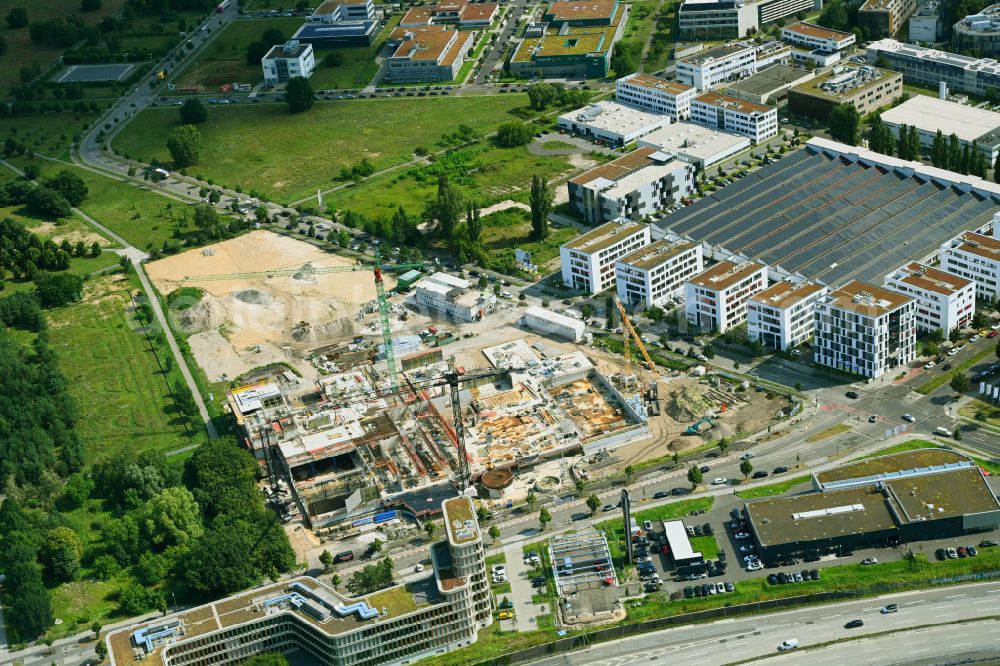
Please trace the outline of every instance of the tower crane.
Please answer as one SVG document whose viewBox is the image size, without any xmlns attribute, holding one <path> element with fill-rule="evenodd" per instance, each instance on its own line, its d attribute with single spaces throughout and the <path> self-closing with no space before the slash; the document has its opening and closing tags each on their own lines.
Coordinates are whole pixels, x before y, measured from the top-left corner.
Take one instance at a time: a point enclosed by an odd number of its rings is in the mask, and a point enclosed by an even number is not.
<svg viewBox="0 0 1000 666">
<path fill-rule="evenodd" d="M 658 374 L 654 363 L 650 357 L 640 337 L 637 333 L 627 314 L 621 301 L 616 297 L 614 297 L 614 302 L 621 316 L 623 325 L 626 368 L 630 371 L 631 367 L 631 362 L 628 339 L 630 335 L 641 353 L 651 373 L 655 376 Z"/>
<path fill-rule="evenodd" d="M 214 281 L 236 279 L 267 279 L 286 276 L 305 276 L 345 272 L 373 271 L 374 275 L 380 322 L 387 364 L 387 370 L 393 394 L 398 394 L 399 390 L 392 337 L 389 319 L 389 306 L 384 287 L 383 270 L 404 270 L 424 267 L 424 263 L 381 265 L 380 252 L 376 251 L 374 264 L 358 264 L 347 266 L 323 267 L 314 267 L 309 262 L 298 268 L 287 268 L 264 271 L 222 274 L 212 274 L 200 276 L 186 276 L 182 281 L 189 282 Z"/>
</svg>

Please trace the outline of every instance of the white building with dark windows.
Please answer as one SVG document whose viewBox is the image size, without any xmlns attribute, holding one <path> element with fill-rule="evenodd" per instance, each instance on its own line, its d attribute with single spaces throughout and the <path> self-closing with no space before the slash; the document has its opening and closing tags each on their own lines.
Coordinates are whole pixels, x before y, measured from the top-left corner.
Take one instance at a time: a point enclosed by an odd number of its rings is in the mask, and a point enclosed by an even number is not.
<svg viewBox="0 0 1000 666">
<path fill-rule="evenodd" d="M 481 320 L 495 309 L 495 296 L 490 289 L 483 294 L 473 288 L 469 281 L 438 271 L 415 284 L 415 302 L 418 308 L 429 313 L 450 318 L 458 321 L 469 322 Z"/>
<path fill-rule="evenodd" d="M 940 268 L 944 271 L 975 282 L 976 297 L 980 299 L 989 299 L 1000 298 L 1000 240 L 997 235 L 1000 224 L 994 216 L 992 237 L 972 232 L 966 232 L 942 245 L 940 252 Z"/>
<path fill-rule="evenodd" d="M 620 259 L 615 268 L 618 298 L 626 305 L 641 308 L 663 305 L 672 299 L 680 300 L 684 293 L 684 286 L 687 280 L 703 271 L 702 245 L 685 240 L 670 241 L 661 239 Z"/>
<path fill-rule="evenodd" d="M 325 23 L 333 23 L 349 21 L 358 21 L 371 20 L 375 18 L 375 6 L 373 0 L 325 0 L 313 13 L 310 17 L 310 21 Z"/>
<path fill-rule="evenodd" d="M 816 316 L 813 340 L 814 359 L 817 363 L 870 378 L 877 378 L 894 368 L 904 366 L 915 358 L 916 325 L 915 320 L 916 303 L 913 298 L 888 289 L 855 280 L 823 296 L 816 305 Z"/>
<path fill-rule="evenodd" d="M 581 135 L 590 139 L 598 139 L 614 147 L 624 146 L 646 135 L 670 124 L 671 120 L 670 116 L 659 112 L 653 112 L 644 108 L 611 100 L 601 100 L 582 108 L 560 115 L 557 120 L 558 127 L 571 133 Z"/>
<path fill-rule="evenodd" d="M 315 59 L 312 45 L 292 40 L 282 45 L 273 46 L 261 60 L 265 84 L 272 85 L 286 83 L 292 78 L 298 77 L 309 78 L 315 70 Z"/>
<path fill-rule="evenodd" d="M 885 287 L 911 297 L 916 301 L 915 317 L 917 329 L 924 332 L 943 330 L 945 338 L 952 329 L 965 327 L 970 324 L 975 311 L 975 283 L 971 280 L 931 267 L 913 261 L 885 277 Z"/>
<path fill-rule="evenodd" d="M 724 332 L 743 323 L 747 316 L 747 303 L 752 296 L 764 290 L 768 284 L 767 267 L 750 261 L 744 261 L 738 264 L 728 261 L 721 261 L 687 281 L 685 285 L 685 310 L 688 323 L 705 331 Z"/>
<path fill-rule="evenodd" d="M 992 58 L 977 58 L 932 48 L 918 46 L 890 39 L 883 39 L 868 43 L 866 49 L 867 61 L 875 66 L 882 57 L 886 60 L 889 68 L 901 73 L 905 82 L 930 86 L 936 89 L 940 82 L 945 82 L 949 91 L 968 93 L 984 97 L 990 89 L 1000 90 L 1000 62 Z"/>
<path fill-rule="evenodd" d="M 641 73 L 634 73 L 616 80 L 616 99 L 630 105 L 670 116 L 674 122 L 689 118 L 691 101 L 697 93 L 696 89 L 692 86 Z"/>
<path fill-rule="evenodd" d="M 752 44 L 732 43 L 708 49 L 676 62 L 676 77 L 680 83 L 694 87 L 701 92 L 722 84 L 750 76 L 755 73 L 757 65 L 756 47 Z"/>
<path fill-rule="evenodd" d="M 856 36 L 852 33 L 832 30 L 806 22 L 797 22 L 782 28 L 781 39 L 791 44 L 805 48 L 809 50 L 818 49 L 828 53 L 840 52 L 855 44 Z"/>
<path fill-rule="evenodd" d="M 754 143 L 759 143 L 778 134 L 778 117 L 777 108 L 710 91 L 702 93 L 691 101 L 691 122 L 749 137 Z"/>
<path fill-rule="evenodd" d="M 526 309 L 523 318 L 524 325 L 539 333 L 554 335 L 576 342 L 581 342 L 586 332 L 586 325 L 583 321 L 540 307 L 534 306 Z"/>
<path fill-rule="evenodd" d="M 649 146 L 635 150 L 606 164 L 597 167 L 567 181 L 570 205 L 590 224 L 598 224 L 621 218 L 639 220 L 679 202 L 694 191 L 695 166 Z"/>
<path fill-rule="evenodd" d="M 565 244 L 560 248 L 561 270 L 562 279 L 566 286 L 592 294 L 596 294 L 614 285 L 615 279 L 615 264 L 621 258 L 650 243 L 650 230 L 648 225 L 625 220 L 610 222 L 588 232 Z"/>
<path fill-rule="evenodd" d="M 678 9 L 678 25 L 681 39 L 688 40 L 747 38 L 766 25 L 802 12 L 809 12 L 822 6 L 819 0 L 685 0 Z"/>
<path fill-rule="evenodd" d="M 747 314 L 748 336 L 751 341 L 759 341 L 765 348 L 784 351 L 797 346 L 808 340 L 813 334 L 816 302 L 828 292 L 827 287 L 807 281 L 796 283 L 783 280 L 752 296 L 747 303 Z"/>
</svg>

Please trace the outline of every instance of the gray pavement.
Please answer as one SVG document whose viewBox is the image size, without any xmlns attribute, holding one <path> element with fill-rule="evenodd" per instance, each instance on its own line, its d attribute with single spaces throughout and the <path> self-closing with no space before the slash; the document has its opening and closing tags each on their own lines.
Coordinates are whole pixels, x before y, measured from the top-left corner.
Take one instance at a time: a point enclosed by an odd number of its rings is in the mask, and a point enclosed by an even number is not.
<svg viewBox="0 0 1000 666">
<path fill-rule="evenodd" d="M 520 543 L 511 543 L 503 547 L 503 551 L 506 558 L 506 568 L 512 591 L 509 597 L 514 604 L 515 617 L 511 624 L 513 628 L 519 631 L 529 631 L 534 629 L 534 618 L 538 613 L 531 601 L 533 590 L 530 581 L 530 570 L 523 560 L 522 548 Z"/>
</svg>

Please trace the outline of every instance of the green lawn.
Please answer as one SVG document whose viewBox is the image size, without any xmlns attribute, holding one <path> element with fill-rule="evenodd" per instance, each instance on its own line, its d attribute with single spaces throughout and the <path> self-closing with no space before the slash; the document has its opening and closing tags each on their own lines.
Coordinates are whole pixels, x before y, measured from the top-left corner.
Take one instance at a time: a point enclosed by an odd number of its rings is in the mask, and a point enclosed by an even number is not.
<svg viewBox="0 0 1000 666">
<path fill-rule="evenodd" d="M 701 552 L 704 558 L 709 559 L 717 559 L 719 554 L 720 550 L 716 537 L 712 535 L 706 536 L 697 536 L 689 538 L 694 552 Z"/>
<path fill-rule="evenodd" d="M 315 53 L 316 68 L 310 82 L 314 90 L 350 88 L 367 85 L 378 72 L 378 66 L 375 59 L 393 30 L 402 18 L 402 14 L 394 15 L 370 47 L 348 47 L 332 49 L 317 49 Z M 328 57 L 338 54 L 342 62 L 336 66 L 330 66 L 324 63 Z"/>
<path fill-rule="evenodd" d="M 689 500 L 685 500 L 638 511 L 633 514 L 637 524 L 641 525 L 643 521 L 648 520 L 654 522 L 682 518 L 696 511 L 703 510 L 707 513 L 714 504 L 714 497 L 704 497 Z M 605 533 L 612 558 L 618 560 L 624 556 L 625 538 L 623 519 L 617 518 L 594 525 L 596 529 Z M 697 518 L 692 519 L 700 523 L 705 521 Z"/>
<path fill-rule="evenodd" d="M 530 240 L 531 227 L 530 212 L 520 208 L 512 208 L 485 216 L 482 221 L 484 226 L 483 239 L 484 245 L 496 256 L 510 254 L 512 259 L 515 247 L 531 252 L 533 262 L 541 267 L 559 256 L 559 247 L 581 233 L 575 227 L 563 227 L 550 229 L 549 237 L 542 241 Z"/>
<path fill-rule="evenodd" d="M 175 419 L 166 377 L 161 372 L 144 336 L 138 330 L 128 311 L 130 301 L 119 278 L 102 278 L 92 289 L 104 288 L 94 299 L 51 311 L 49 333 L 53 348 L 58 352 L 62 368 L 79 411 L 77 430 L 84 442 L 88 458 L 93 460 L 105 455 L 130 457 L 143 450 L 167 451 L 203 441 L 201 433 L 190 434 Z"/>
<path fill-rule="evenodd" d="M 909 451 L 928 448 L 941 448 L 945 446 L 940 443 L 924 440 L 916 439 L 911 440 L 868 454 L 853 459 L 848 462 L 854 462 L 861 460 Z"/>
<path fill-rule="evenodd" d="M 0 117 L 0 145 L 8 138 L 12 138 L 27 150 L 53 157 L 57 156 L 72 145 L 74 136 L 82 133 L 87 126 L 94 121 L 96 115 L 91 113 L 79 114 L 68 112 L 42 113 L 29 116 L 10 117 L 6 116 Z M 3 57 L 0 62 L 8 59 Z"/>
<path fill-rule="evenodd" d="M 317 187 L 332 186 L 342 167 L 349 167 L 366 158 L 378 169 L 408 161 L 417 146 L 431 147 L 445 135 L 454 132 L 457 120 L 486 133 L 512 117 L 511 112 L 526 105 L 526 95 L 515 94 L 498 97 L 387 98 L 322 102 L 303 114 L 291 115 L 283 104 L 237 105 L 210 108 L 208 121 L 200 126 L 204 147 L 199 164 L 187 170 L 226 185 L 260 190 L 273 200 L 288 201 L 315 194 Z M 145 161 L 170 159 L 165 146 L 167 133 L 180 122 L 176 108 L 143 110 L 115 139 L 116 150 Z"/>
<path fill-rule="evenodd" d="M 745 499 L 752 499 L 766 497 L 770 497 L 783 494 L 795 486 L 809 482 L 811 477 L 807 475 L 787 479 L 777 483 L 737 491 L 737 495 Z"/>
<path fill-rule="evenodd" d="M 808 443 L 815 443 L 826 439 L 830 437 L 850 431 L 851 429 L 850 425 L 841 423 L 842 424 L 836 424 L 818 433 L 809 436 L 804 440 Z"/>
<path fill-rule="evenodd" d="M 974 398 L 959 409 L 961 415 L 970 419 L 974 419 L 978 413 L 982 412 L 986 418 L 985 423 L 989 424 L 995 427 L 1000 427 L 1000 408 L 989 404 L 980 400 Z"/>
</svg>

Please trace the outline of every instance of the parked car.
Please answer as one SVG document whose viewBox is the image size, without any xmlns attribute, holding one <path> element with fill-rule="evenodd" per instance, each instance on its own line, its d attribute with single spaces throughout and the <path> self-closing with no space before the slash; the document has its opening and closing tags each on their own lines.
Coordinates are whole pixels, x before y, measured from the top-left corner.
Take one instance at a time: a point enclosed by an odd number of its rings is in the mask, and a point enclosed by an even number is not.
<svg viewBox="0 0 1000 666">
<path fill-rule="evenodd" d="M 661 499 L 665 498 L 669 496 L 669 492 L 663 491 L 659 491 L 654 494 L 654 499 Z"/>
<path fill-rule="evenodd" d="M 956 549 L 952 548 L 948 548 L 947 547 L 946 552 L 948 559 L 957 559 L 958 555 Z"/>
<path fill-rule="evenodd" d="M 871 557 L 867 558 L 864 558 L 861 562 L 862 565 L 873 565 L 878 564 L 878 562 L 877 558 Z"/>
<path fill-rule="evenodd" d="M 607 512 L 614 511 L 615 507 L 610 504 L 606 504 L 602 509 L 603 512 Z"/>
<path fill-rule="evenodd" d="M 773 573 L 769 575 L 767 579 L 769 584 L 774 585 L 779 584 L 778 575 Z"/>
<path fill-rule="evenodd" d="M 730 593 L 735 591 L 735 587 L 733 583 L 728 581 L 724 583 L 726 592 Z"/>
<path fill-rule="evenodd" d="M 712 481 L 712 485 L 724 485 L 728 484 L 728 479 L 724 477 L 717 477 Z"/>
<path fill-rule="evenodd" d="M 964 558 L 968 556 L 967 550 L 964 546 L 960 546 L 959 548 L 958 546 L 957 553 L 959 558 Z"/>
<path fill-rule="evenodd" d="M 818 569 L 811 569 L 809 572 L 811 581 L 816 581 L 820 580 L 820 573 Z"/>
<path fill-rule="evenodd" d="M 692 598 L 694 595 L 693 588 L 690 586 L 686 586 L 683 590 L 684 599 L 685 598 Z"/>
<path fill-rule="evenodd" d="M 997 546 L 999 542 L 997 540 L 989 539 L 988 540 L 984 540 L 980 542 L 979 547 L 993 547 Z"/>
<path fill-rule="evenodd" d="M 902 415 L 903 420 L 907 421 L 908 422 L 915 422 L 916 418 L 911 415 L 907 413 Z"/>
<path fill-rule="evenodd" d="M 947 559 L 947 554 L 944 548 L 938 548 L 935 552 L 936 559 L 939 561 L 943 561 Z"/>
<path fill-rule="evenodd" d="M 707 473 L 710 469 L 711 468 L 707 465 L 704 465 L 699 468 L 701 473 Z"/>
<path fill-rule="evenodd" d="M 789 468 L 785 466 L 778 466 L 773 469 L 772 473 L 775 474 L 779 474 L 787 472 Z"/>
<path fill-rule="evenodd" d="M 769 475 L 767 471 L 761 470 L 760 470 L 753 473 L 752 478 L 757 479 L 765 478 Z"/>
<path fill-rule="evenodd" d="M 873 414 L 869 416 L 868 421 L 870 423 L 876 423 L 878 419 L 878 415 Z"/>
<path fill-rule="evenodd" d="M 859 394 L 857 392 L 853 391 L 847 391 L 845 394 L 846 397 L 850 399 L 857 399 L 859 398 Z"/>
<path fill-rule="evenodd" d="M 799 572 L 794 572 L 792 575 L 794 582 L 803 582 L 803 577 L 801 573 Z"/>
</svg>

